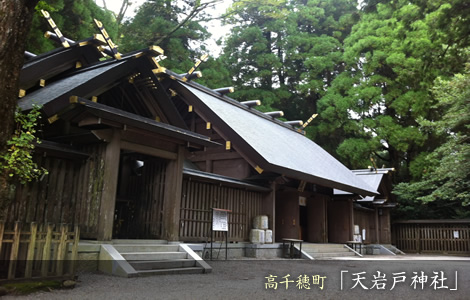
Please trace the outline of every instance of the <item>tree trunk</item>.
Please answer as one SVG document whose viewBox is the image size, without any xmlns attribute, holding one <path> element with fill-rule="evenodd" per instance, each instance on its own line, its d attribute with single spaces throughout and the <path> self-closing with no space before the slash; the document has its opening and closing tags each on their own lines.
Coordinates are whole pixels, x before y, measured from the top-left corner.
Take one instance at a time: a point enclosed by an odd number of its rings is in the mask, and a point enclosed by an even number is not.
<svg viewBox="0 0 470 300">
<path fill-rule="evenodd" d="M 31 22 L 37 0 L 2 0 L 0 4 L 0 106 L 0 153 L 3 153 L 7 147 L 6 143 L 10 139 L 14 129 L 14 113 L 16 108 L 19 89 L 18 86 L 18 80 L 23 61 L 25 41 Z M 7 174 L 4 170 L 0 170 L 0 219 L 2 219 L 4 214 L 7 203 L 9 187 L 9 182 Z"/>
</svg>

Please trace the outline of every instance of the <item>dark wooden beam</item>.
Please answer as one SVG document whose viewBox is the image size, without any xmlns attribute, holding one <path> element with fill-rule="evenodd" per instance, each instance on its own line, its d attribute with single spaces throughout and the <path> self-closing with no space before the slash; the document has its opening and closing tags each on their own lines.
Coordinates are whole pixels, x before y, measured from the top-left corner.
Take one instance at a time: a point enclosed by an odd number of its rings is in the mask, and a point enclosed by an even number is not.
<svg viewBox="0 0 470 300">
<path fill-rule="evenodd" d="M 156 89 L 149 89 L 149 93 L 152 95 L 153 101 L 158 101 L 159 105 L 162 109 L 163 113 L 167 118 L 170 124 L 185 129 L 189 129 L 177 109 L 170 96 L 164 87 L 160 82 L 156 74 L 155 74 L 148 67 L 148 63 L 142 61 L 140 65 L 140 71 L 142 76 L 151 78 L 155 84 Z"/>
<path fill-rule="evenodd" d="M 150 147 L 156 148 L 171 152 L 176 152 L 177 146 L 180 145 L 185 145 L 184 141 L 153 133 L 136 129 L 138 128 L 127 127 L 126 130 L 121 132 L 122 139 L 132 143 L 144 145 Z"/>
<path fill-rule="evenodd" d="M 158 157 L 171 160 L 175 160 L 178 158 L 178 154 L 176 153 L 171 152 L 151 147 L 143 145 L 133 143 L 125 141 L 121 141 L 121 147 L 122 149 L 131 151 L 156 157 Z"/>
<path fill-rule="evenodd" d="M 229 152 L 228 152 L 224 150 L 224 152 L 204 151 L 195 152 L 191 153 L 188 157 L 190 160 L 195 162 L 211 160 L 228 160 L 242 158 L 242 156 L 236 152 L 235 151 Z"/>
<path fill-rule="evenodd" d="M 49 141 L 42 140 L 41 143 L 35 145 L 35 153 L 41 153 L 45 156 L 51 156 L 64 158 L 69 159 L 79 159 L 77 160 L 86 159 L 89 157 L 89 153 L 82 152 L 68 145 L 63 144 Z"/>
</svg>

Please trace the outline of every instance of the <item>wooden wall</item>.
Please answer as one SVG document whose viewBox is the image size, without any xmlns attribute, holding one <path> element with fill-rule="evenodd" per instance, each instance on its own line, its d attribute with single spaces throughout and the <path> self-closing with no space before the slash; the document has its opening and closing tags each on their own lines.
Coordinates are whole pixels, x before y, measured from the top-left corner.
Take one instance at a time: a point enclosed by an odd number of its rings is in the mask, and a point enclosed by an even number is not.
<svg viewBox="0 0 470 300">
<path fill-rule="evenodd" d="M 276 194 L 276 209 L 275 207 L 276 215 L 276 219 L 275 221 L 276 225 L 275 240 L 279 242 L 284 238 L 292 238 L 296 239 L 300 238 L 299 206 L 299 191 L 277 191 Z"/>
<path fill-rule="evenodd" d="M 372 210 L 356 208 L 354 210 L 354 225 L 359 225 L 360 229 L 360 233 L 362 236 L 362 230 L 366 228 L 366 238 L 364 242 L 369 243 L 377 243 L 376 232 L 376 227 L 375 210 Z"/>
<path fill-rule="evenodd" d="M 218 134 L 216 128 L 207 129 L 207 124 L 198 118 L 193 126 L 196 132 L 210 137 L 212 141 L 217 142 L 222 144 L 222 146 L 204 149 L 204 151 L 200 151 L 192 152 L 188 157 L 192 162 L 196 164 L 201 171 L 217 174 L 239 179 L 244 179 L 248 177 L 253 173 L 253 169 L 247 162 L 235 149 L 237 145 L 231 144 L 230 149 L 226 149 L 226 140 Z"/>
<path fill-rule="evenodd" d="M 428 253 L 451 254 L 470 255 L 470 221 L 466 220 L 461 221 L 457 220 L 448 221 L 444 220 L 425 220 L 423 221 L 408 221 L 398 222 L 393 224 L 393 244 L 399 249 L 405 252 L 412 253 Z"/>
<path fill-rule="evenodd" d="M 106 144 L 96 144 L 85 147 L 81 150 L 90 154 L 89 158 L 85 160 L 73 160 L 48 156 L 35 156 L 39 166 L 46 168 L 50 172 L 40 181 L 34 181 L 25 185 L 17 185 L 16 193 L 8 210 L 6 222 L 19 221 L 25 223 L 35 222 L 40 223 L 64 223 L 81 225 L 81 237 L 95 238 L 97 233 L 98 220 L 102 188 L 103 184 L 102 180 L 104 167 L 103 154 Z"/>
<path fill-rule="evenodd" d="M 328 243 L 327 212 L 327 204 L 331 197 L 321 194 L 315 194 L 312 199 L 308 199 L 307 205 L 308 213 L 308 219 L 307 242 L 322 243 Z"/>
<path fill-rule="evenodd" d="M 221 186 L 217 184 L 201 182 L 196 181 L 185 178 L 183 184 L 180 214 L 180 235 L 179 239 L 182 241 L 209 241 L 211 232 L 211 208 L 216 208 L 227 209 L 233 211 L 229 215 L 229 241 L 248 241 L 253 219 L 256 216 L 261 214 L 262 204 L 264 197 L 263 193 L 244 190 L 236 188 Z M 216 240 L 223 240 L 223 235 L 219 233 L 216 236 Z"/>
<path fill-rule="evenodd" d="M 340 201 L 328 201 L 328 242 L 333 243 L 344 243 L 352 240 L 353 236 L 352 219 L 353 218 L 352 211 L 352 205 L 351 200 L 344 200 Z"/>
<path fill-rule="evenodd" d="M 391 236 L 391 223 L 390 212 L 390 208 L 379 208 L 379 213 L 378 217 L 379 225 L 379 242 L 382 244 L 391 244 L 392 241 Z"/>
</svg>

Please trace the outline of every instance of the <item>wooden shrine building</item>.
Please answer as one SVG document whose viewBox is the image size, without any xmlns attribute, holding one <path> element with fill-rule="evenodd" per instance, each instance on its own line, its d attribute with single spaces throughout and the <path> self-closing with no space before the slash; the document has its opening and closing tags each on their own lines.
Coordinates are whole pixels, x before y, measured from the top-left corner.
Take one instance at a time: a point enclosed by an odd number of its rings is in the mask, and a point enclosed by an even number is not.
<svg viewBox="0 0 470 300">
<path fill-rule="evenodd" d="M 97 36 L 37 56 L 30 55 L 21 72 L 19 106 L 24 111 L 30 110 L 34 104 L 40 105 L 43 116 L 39 136 L 42 141 L 35 149 L 36 161 L 50 172 L 40 180 L 26 185 L 18 185 L 8 213 L 8 221 L 69 223 L 81 225 L 81 239 L 109 240 L 113 238 L 139 239 L 144 238 L 190 241 L 206 241 L 210 235 L 210 216 L 212 207 L 232 210 L 229 219 L 230 241 L 248 241 L 253 217 L 266 214 L 277 239 L 288 237 L 314 242 L 328 242 L 328 224 L 337 220 L 329 220 L 328 208 L 335 189 L 366 197 L 376 195 L 376 191 L 312 141 L 307 138 L 293 126 L 278 120 L 270 114 L 259 112 L 249 103 L 241 103 L 228 97 L 223 90 L 212 90 L 196 83 L 186 75 L 175 74 L 159 65 L 164 50 L 154 47 L 103 60 L 103 37 Z"/>
<path fill-rule="evenodd" d="M 395 170 L 388 168 L 370 168 L 368 169 L 353 170 L 352 172 L 362 179 L 372 188 L 378 191 L 380 195 L 368 196 L 358 196 L 351 193 L 335 189 L 333 201 L 330 201 L 328 205 L 330 230 L 329 237 L 330 242 L 342 243 L 353 240 L 354 230 L 355 225 L 359 227 L 361 236 L 364 229 L 365 231 L 365 238 L 364 242 L 378 244 L 391 244 L 391 228 L 390 211 L 397 205 L 395 197 L 391 192 L 392 188 L 392 182 L 391 173 Z"/>
</svg>

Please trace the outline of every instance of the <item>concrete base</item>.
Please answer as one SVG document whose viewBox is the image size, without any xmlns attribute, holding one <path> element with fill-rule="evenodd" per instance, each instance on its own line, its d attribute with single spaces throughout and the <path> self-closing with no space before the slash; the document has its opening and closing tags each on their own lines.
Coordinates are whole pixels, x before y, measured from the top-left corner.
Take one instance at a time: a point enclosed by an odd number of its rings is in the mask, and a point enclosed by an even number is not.
<svg viewBox="0 0 470 300">
<path fill-rule="evenodd" d="M 90 272 L 97 271 L 98 269 L 99 256 L 101 248 L 101 244 L 89 243 L 80 241 L 78 247 L 78 254 L 77 271 L 82 272 Z"/>
<path fill-rule="evenodd" d="M 227 247 L 227 259 L 239 259 L 247 257 L 251 258 L 268 259 L 276 259 L 282 257 L 282 244 L 277 243 L 271 244 L 254 244 L 243 242 L 239 243 L 229 243 Z M 206 244 L 188 244 L 193 250 L 205 260 L 211 260 L 211 247 L 210 242 Z M 213 243 L 212 248 L 212 260 L 225 260 L 226 256 L 225 243 Z"/>
<path fill-rule="evenodd" d="M 111 274 L 115 274 L 127 269 L 127 266 L 118 265 L 111 263 L 113 255 L 106 249 L 110 248 L 102 245 L 111 244 L 117 245 L 123 243 L 130 244 L 134 243 L 141 244 L 146 242 L 141 240 L 118 240 L 109 242 L 87 241 L 80 241 L 78 248 L 78 256 L 77 271 L 96 271 L 101 270 Z M 228 243 L 228 260 L 248 258 L 264 259 L 277 259 L 282 257 L 282 244 L 278 243 L 268 244 L 255 244 L 244 242 L 237 243 Z M 206 272 L 210 272 L 210 267 L 203 262 L 210 260 L 210 243 L 200 243 L 196 244 L 175 242 L 171 242 L 171 244 L 179 244 L 184 247 L 186 252 L 190 249 L 195 256 L 199 256 L 203 260 L 198 260 L 198 264 L 204 264 L 200 266 L 205 268 Z M 375 255 L 394 255 L 392 252 L 381 245 L 366 245 L 362 247 L 362 254 Z M 225 260 L 225 243 L 217 243 L 213 243 L 212 260 Z M 312 259 L 304 255 L 303 259 Z M 130 277 L 135 275 L 131 273 Z"/>
<path fill-rule="evenodd" d="M 390 255 L 392 256 L 397 255 L 382 245 L 378 244 L 370 244 L 372 245 L 367 245 L 363 246 L 363 254 L 372 255 Z"/>
<path fill-rule="evenodd" d="M 246 247 L 246 257 L 258 258 L 263 259 L 273 259 L 282 257 L 282 244 L 278 244 L 277 243 L 273 244 L 248 244 Z"/>
</svg>

